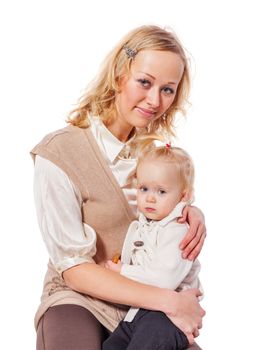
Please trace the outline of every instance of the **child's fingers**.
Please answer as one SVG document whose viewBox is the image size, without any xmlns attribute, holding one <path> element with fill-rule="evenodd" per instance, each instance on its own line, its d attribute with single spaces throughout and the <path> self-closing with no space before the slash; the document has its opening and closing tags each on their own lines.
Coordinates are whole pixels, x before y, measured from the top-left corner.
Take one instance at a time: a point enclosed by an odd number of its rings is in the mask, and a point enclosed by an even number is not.
<svg viewBox="0 0 270 350">
<path fill-rule="evenodd" d="M 113 257 L 112 261 L 115 263 L 118 263 L 120 260 L 121 255 L 118 253 L 116 253 Z"/>
</svg>

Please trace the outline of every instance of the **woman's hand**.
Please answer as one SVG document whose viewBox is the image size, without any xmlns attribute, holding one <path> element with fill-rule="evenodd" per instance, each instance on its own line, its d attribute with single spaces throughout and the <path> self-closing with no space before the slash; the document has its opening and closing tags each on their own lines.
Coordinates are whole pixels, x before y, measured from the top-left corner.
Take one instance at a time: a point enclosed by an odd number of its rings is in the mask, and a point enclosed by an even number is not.
<svg viewBox="0 0 270 350">
<path fill-rule="evenodd" d="M 182 257 L 194 261 L 200 253 L 206 236 L 206 230 L 204 216 L 202 212 L 197 207 L 193 206 L 187 206 L 183 211 L 183 216 L 177 221 L 180 223 L 188 222 L 189 226 L 189 229 L 186 235 L 180 244 L 180 248 L 183 252 L 182 253 Z"/>
<path fill-rule="evenodd" d="M 112 262 L 114 261 L 108 260 L 105 264 L 105 266 L 106 268 L 115 272 L 121 273 L 119 272 L 121 272 L 122 262 L 121 264 L 120 260 L 116 263 Z"/>
<path fill-rule="evenodd" d="M 206 312 L 201 308 L 197 298 L 201 295 L 200 291 L 196 289 L 192 289 L 184 291 L 177 292 L 167 289 L 160 288 L 149 285 L 143 284 L 125 277 L 118 273 L 114 273 L 107 269 L 99 265 L 92 263 L 84 263 L 70 268 L 64 271 L 63 276 L 66 283 L 70 288 L 78 292 L 85 294 L 107 301 L 119 304 L 131 305 L 135 307 L 140 307 L 145 309 L 162 311 L 168 316 L 171 321 L 185 333 L 191 345 L 202 326 L 202 318 Z M 111 266 L 119 265 L 111 262 L 108 264 Z M 107 283 L 103 283 L 105 279 Z"/>
<path fill-rule="evenodd" d="M 173 308 L 174 312 L 172 313 L 174 314 L 166 313 L 167 317 L 180 329 L 184 332 L 187 337 L 190 345 L 194 342 L 194 338 L 199 335 L 199 329 L 202 328 L 202 318 L 205 314 L 205 311 L 201 307 L 198 301 L 198 297 L 202 294 L 198 289 L 190 289 L 179 293 L 175 292 L 175 296 L 173 302 L 175 305 Z"/>
</svg>

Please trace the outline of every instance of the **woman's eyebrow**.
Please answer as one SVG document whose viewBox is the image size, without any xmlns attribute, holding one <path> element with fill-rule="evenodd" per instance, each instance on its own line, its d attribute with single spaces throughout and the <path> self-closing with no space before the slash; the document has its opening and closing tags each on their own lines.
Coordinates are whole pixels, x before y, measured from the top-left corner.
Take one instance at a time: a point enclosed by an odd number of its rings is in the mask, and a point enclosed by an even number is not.
<svg viewBox="0 0 270 350">
<path fill-rule="evenodd" d="M 139 73 L 142 73 L 147 75 L 153 79 L 155 80 L 156 78 L 150 74 L 142 71 L 139 71 Z"/>
<path fill-rule="evenodd" d="M 138 72 L 141 73 L 142 73 L 149 76 L 150 77 L 154 80 L 157 79 L 155 77 L 148 73 L 141 71 Z M 172 84 L 176 85 L 178 83 L 174 82 L 168 82 L 165 84 Z"/>
</svg>

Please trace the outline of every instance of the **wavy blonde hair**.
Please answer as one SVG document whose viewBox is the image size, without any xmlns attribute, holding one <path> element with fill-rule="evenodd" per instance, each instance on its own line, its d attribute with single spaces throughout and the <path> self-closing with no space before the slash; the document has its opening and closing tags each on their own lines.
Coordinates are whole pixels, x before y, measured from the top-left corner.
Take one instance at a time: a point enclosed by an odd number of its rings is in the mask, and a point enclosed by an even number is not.
<svg viewBox="0 0 270 350">
<path fill-rule="evenodd" d="M 172 104 L 166 112 L 166 118 L 160 118 L 154 121 L 146 128 L 140 131 L 141 134 L 147 134 L 165 133 L 170 136 L 174 136 L 173 126 L 174 114 L 178 111 L 185 115 L 185 107 L 187 102 L 190 89 L 190 78 L 188 61 L 184 50 L 177 36 L 171 31 L 152 25 L 146 25 L 137 28 L 128 33 L 108 55 L 102 64 L 101 69 L 98 75 L 89 85 L 82 97 L 79 99 L 77 107 L 69 113 L 67 122 L 78 127 L 85 128 L 90 125 L 89 116 L 99 116 L 106 125 L 110 124 L 117 112 L 115 101 L 116 94 L 120 92 L 120 78 L 129 73 L 133 59 L 128 57 L 123 47 L 126 46 L 138 52 L 144 50 L 148 50 L 169 51 L 178 54 L 181 58 L 184 65 L 184 69 L 182 77 L 177 90 L 175 98 Z"/>
</svg>

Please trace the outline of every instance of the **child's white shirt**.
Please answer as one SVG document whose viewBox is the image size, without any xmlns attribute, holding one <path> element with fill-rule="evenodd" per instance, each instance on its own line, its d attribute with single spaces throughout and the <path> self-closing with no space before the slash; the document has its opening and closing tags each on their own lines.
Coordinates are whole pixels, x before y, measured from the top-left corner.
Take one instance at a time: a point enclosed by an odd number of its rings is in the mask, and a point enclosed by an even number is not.
<svg viewBox="0 0 270 350">
<path fill-rule="evenodd" d="M 180 202 L 167 217 L 159 221 L 149 221 L 141 212 L 138 220 L 132 222 L 129 227 L 122 250 L 121 259 L 122 264 L 121 274 L 131 279 L 147 284 L 163 288 L 167 288 L 173 290 L 184 290 L 192 288 L 199 288 L 202 292 L 202 288 L 198 278 L 198 274 L 200 270 L 200 264 L 198 260 L 192 261 L 182 258 L 179 246 L 188 229 L 187 223 L 180 224 L 176 221 L 181 216 L 186 203 Z M 131 322 L 139 309 L 131 307 L 124 320 Z"/>
</svg>

